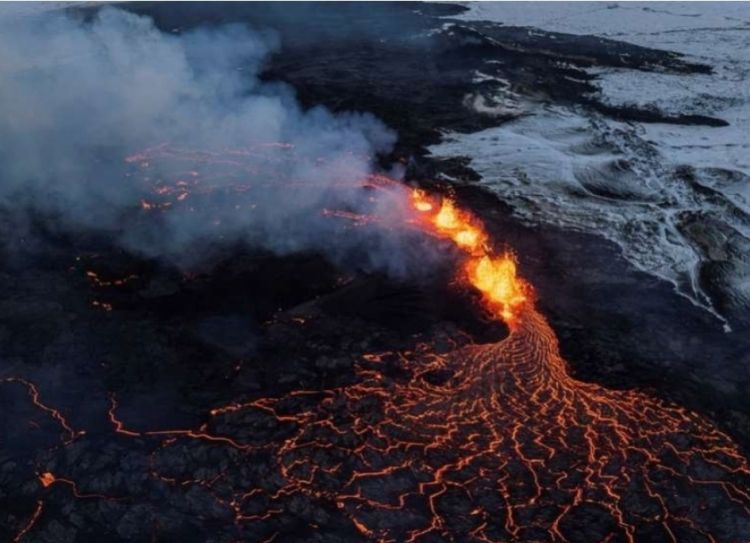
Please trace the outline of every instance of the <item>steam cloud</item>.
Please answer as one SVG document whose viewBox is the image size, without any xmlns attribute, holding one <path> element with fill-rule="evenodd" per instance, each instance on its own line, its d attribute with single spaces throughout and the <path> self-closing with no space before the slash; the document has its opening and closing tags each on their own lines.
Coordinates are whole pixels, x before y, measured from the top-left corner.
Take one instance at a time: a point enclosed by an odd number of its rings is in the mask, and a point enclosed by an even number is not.
<svg viewBox="0 0 750 543">
<path fill-rule="evenodd" d="M 425 255 L 403 240 L 401 229 L 357 228 L 341 236 L 341 222 L 320 217 L 320 208 L 333 203 L 356 212 L 369 204 L 361 188 L 339 188 L 339 183 L 362 179 L 371 172 L 373 156 L 392 147 L 396 135 L 370 114 L 334 114 L 323 108 L 301 109 L 290 86 L 258 80 L 264 62 L 280 45 L 272 31 L 252 31 L 239 24 L 170 35 L 159 31 L 150 19 L 111 8 L 103 8 L 88 22 L 58 13 L 0 25 L 0 206 L 17 214 L 21 209 L 56 217 L 68 227 L 106 229 L 127 249 L 185 264 L 199 261 L 216 242 L 244 242 L 280 253 L 309 250 L 325 252 L 332 260 L 345 261 L 356 254 L 362 266 L 401 275 L 409 273 L 419 259 L 423 267 Z M 245 149 L 271 142 L 290 144 L 294 151 L 270 163 L 262 155 L 256 160 L 267 176 L 267 187 L 251 195 L 257 206 L 252 212 L 237 212 L 232 197 L 215 198 L 205 209 L 161 214 L 148 220 L 132 219 L 133 207 L 143 195 L 143 188 L 126 175 L 132 167 L 122 159 L 147 147 L 166 143 L 174 147 L 212 151 Z M 375 211 L 390 223 L 404 219 L 398 199 L 384 200 Z M 252 168 L 254 157 L 243 157 L 243 168 Z M 278 180 L 293 180 L 296 188 L 274 183 Z M 160 176 L 158 162 L 148 175 Z"/>
</svg>

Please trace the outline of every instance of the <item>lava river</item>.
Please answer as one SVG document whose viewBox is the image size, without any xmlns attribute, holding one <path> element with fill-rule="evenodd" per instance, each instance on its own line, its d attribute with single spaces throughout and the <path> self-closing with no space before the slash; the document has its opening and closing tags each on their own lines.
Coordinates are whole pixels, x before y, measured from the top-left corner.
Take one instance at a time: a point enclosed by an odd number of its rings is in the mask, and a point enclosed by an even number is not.
<svg viewBox="0 0 750 543">
<path fill-rule="evenodd" d="M 471 345 L 440 355 L 427 346 L 414 352 L 370 354 L 357 363 L 355 383 L 330 390 L 297 391 L 281 397 L 257 398 L 213 408 L 200 428 L 143 431 L 122 420 L 115 397 L 108 412 L 114 434 L 152 450 L 146 476 L 181 493 L 196 485 L 208 489 L 217 507 L 227 511 L 241 541 L 291 541 L 280 518 L 293 514 L 301 498 L 335 506 L 364 538 L 385 542 L 621 541 L 750 542 L 750 466 L 737 445 L 707 420 L 690 411 L 635 390 L 617 391 L 573 379 L 560 355 L 556 335 L 534 305 L 533 288 L 517 275 L 515 258 L 507 253 L 496 253 L 481 223 L 448 199 L 433 198 L 417 190 L 411 195 L 415 225 L 454 243 L 466 256 L 457 277 L 480 291 L 489 310 L 509 325 L 509 336 L 497 344 Z M 183 482 L 159 472 L 160 454 L 178 446 L 192 462 L 205 465 L 206 478 Z M 64 482 L 79 497 L 96 500 L 71 482 L 46 471 L 39 474 L 39 504 L 18 527 L 18 540 L 28 537 L 43 514 L 44 493 Z M 383 373 L 387 358 L 396 356 L 416 369 L 411 379 L 393 379 Z M 191 448 L 208 446 L 228 455 L 229 468 L 212 472 L 211 455 L 190 455 Z M 274 470 L 277 475 L 260 485 L 252 470 Z M 62 415 L 41 403 L 37 390 L 28 385 L 34 401 L 64 422 Z M 66 424 L 67 441 L 89 439 Z M 110 499 L 139 501 L 140 496 L 116 496 Z M 313 534 L 319 528 L 313 521 L 304 529 Z"/>
<path fill-rule="evenodd" d="M 302 414 L 286 414 L 277 401 L 228 408 L 270 408 L 278 419 L 298 427 L 277 454 L 289 489 L 328 497 L 345 510 L 361 533 L 380 541 L 744 541 L 750 539 L 750 466 L 732 440 L 696 414 L 636 391 L 615 391 L 572 379 L 559 352 L 556 336 L 543 316 L 534 307 L 532 290 L 516 273 L 515 262 L 510 254 L 491 255 L 482 226 L 448 199 L 437 205 L 417 191 L 412 197 L 428 228 L 454 241 L 468 256 L 460 276 L 482 292 L 488 306 L 509 324 L 511 334 L 498 344 L 468 346 L 443 357 L 426 352 L 419 376 L 402 384 L 387 381 L 378 369 L 379 357 L 373 356 L 359 368 L 361 384 L 324 393 L 318 406 Z"/>
</svg>

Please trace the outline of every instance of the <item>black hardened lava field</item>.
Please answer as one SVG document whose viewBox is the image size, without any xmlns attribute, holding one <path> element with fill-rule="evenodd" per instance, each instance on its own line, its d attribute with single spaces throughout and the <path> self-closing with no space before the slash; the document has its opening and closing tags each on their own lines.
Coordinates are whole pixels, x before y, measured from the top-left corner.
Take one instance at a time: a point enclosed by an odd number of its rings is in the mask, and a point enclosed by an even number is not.
<svg viewBox="0 0 750 543">
<path fill-rule="evenodd" d="M 721 115 L 710 86 L 728 70 L 701 57 L 590 34 L 512 23 L 468 3 L 58 3 L 0 7 L 0 542 L 425 543 L 575 542 L 580 543 L 740 543 L 750 541 L 750 298 L 747 281 L 750 176 L 727 166 L 668 162 L 650 130 L 662 126 L 674 138 L 727 139 L 727 153 L 750 142 L 738 140 L 744 117 Z M 614 81 L 658 94 L 656 79 L 705 82 L 706 92 L 687 105 L 616 100 L 605 92 Z M 635 14 L 653 25 L 676 15 L 658 3 Z M 618 5 L 591 4 L 608 17 L 618 17 Z M 563 147 L 577 162 L 557 161 Z M 675 222 L 654 227 L 660 212 Z M 721 107 L 740 109 L 741 97 Z"/>
</svg>

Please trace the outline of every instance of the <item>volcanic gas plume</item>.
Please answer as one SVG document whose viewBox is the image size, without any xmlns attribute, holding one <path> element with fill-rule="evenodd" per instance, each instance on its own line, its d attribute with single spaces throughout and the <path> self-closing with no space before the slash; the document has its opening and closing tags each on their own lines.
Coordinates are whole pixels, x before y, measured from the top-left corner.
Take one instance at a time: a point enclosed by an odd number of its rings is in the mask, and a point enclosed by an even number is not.
<svg viewBox="0 0 750 543">
<path fill-rule="evenodd" d="M 546 319 L 535 309 L 533 288 L 517 274 L 516 258 L 508 251 L 494 252 L 492 240 L 479 221 L 450 198 L 393 188 L 412 210 L 406 228 L 417 228 L 435 238 L 451 241 L 463 256 L 455 280 L 480 292 L 486 309 L 509 325 L 510 335 L 498 343 L 470 345 L 441 355 L 429 343 L 409 352 L 381 352 L 365 355 L 356 366 L 354 383 L 326 390 L 296 390 L 278 397 L 253 397 L 212 408 L 200 427 L 151 429 L 134 427 L 118 413 L 118 400 L 113 394 L 108 414 L 112 430 L 119 438 L 151 450 L 149 466 L 142 475 L 157 484 L 187 492 L 196 485 L 209 489 L 215 506 L 229 511 L 241 541 L 284 541 L 287 536 L 276 520 L 299 507 L 300 496 L 336 506 L 364 538 L 384 542 L 477 541 L 571 541 L 579 523 L 600 524 L 605 541 L 719 542 L 750 539 L 750 464 L 732 440 L 700 415 L 636 390 L 616 391 L 573 379 L 560 355 L 557 340 Z M 46 492 L 64 486 L 77 500 L 145 500 L 144 496 L 101 496 L 86 490 L 64 474 L 39 469 L 37 505 L 18 527 L 16 541 L 21 541 L 43 517 Z M 9 378 L 3 385 L 26 387 L 31 402 L 60 426 L 60 452 L 73 442 L 87 439 L 85 432 L 70 425 L 59 411 L 44 403 L 40 391 L 30 382 Z M 209 474 L 205 478 L 183 479 L 160 471 L 160 456 L 176 448 Z M 212 459 L 190 454 L 193 447 L 207 444 L 231 458 L 228 470 L 211 472 Z M 383 370 L 394 357 L 417 369 L 410 380 L 388 378 Z M 350 220 L 361 228 L 381 228 L 378 220 L 329 210 L 327 217 Z M 277 475 L 256 485 L 252 476 L 254 466 L 269 466 Z M 318 527 L 312 522 L 304 528 L 313 534 Z"/>
<path fill-rule="evenodd" d="M 346 185 L 371 173 L 375 155 L 391 150 L 396 134 L 368 112 L 331 112 L 322 106 L 303 108 L 290 85 L 262 80 L 261 75 L 270 55 L 279 49 L 279 39 L 271 29 L 235 24 L 220 26 L 205 25 L 183 32 L 162 32 L 151 19 L 106 6 L 89 16 L 75 12 L 51 12 L 26 20 L 0 19 L 0 142 L 0 207 L 25 243 L 2 241 L 10 259 L 23 252 L 37 237 L 31 226 L 40 216 L 53 217 L 56 230 L 98 232 L 111 238 L 127 250 L 189 268 L 209 261 L 218 244 L 244 243 L 280 254 L 316 251 L 338 262 L 362 246 L 358 259 L 364 266 L 398 275 L 412 268 L 394 236 L 378 237 L 383 230 L 356 231 L 342 239 L 331 240 L 329 224 L 319 220 L 318 209 L 331 198 L 355 213 L 368 204 L 359 191 L 346 190 Z M 185 201 L 185 211 L 147 220 L 132 220 L 135 200 L 145 209 L 158 210 L 212 189 L 215 196 L 199 207 Z M 237 200 L 250 179 L 254 179 L 252 205 Z M 127 181 L 135 177 L 162 191 L 145 195 L 140 184 Z M 399 209 L 390 205 L 388 210 L 397 216 Z"/>
</svg>

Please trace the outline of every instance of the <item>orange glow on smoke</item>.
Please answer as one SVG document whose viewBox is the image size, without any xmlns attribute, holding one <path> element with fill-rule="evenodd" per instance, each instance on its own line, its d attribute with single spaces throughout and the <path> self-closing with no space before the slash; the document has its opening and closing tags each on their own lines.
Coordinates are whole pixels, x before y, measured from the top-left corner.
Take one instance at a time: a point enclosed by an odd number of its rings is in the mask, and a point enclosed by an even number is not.
<svg viewBox="0 0 750 543">
<path fill-rule="evenodd" d="M 482 293 L 486 303 L 493 312 L 511 326 L 515 324 L 520 306 L 530 298 L 531 286 L 517 275 L 515 258 L 509 251 L 495 256 L 488 244 L 488 236 L 480 222 L 471 214 L 457 208 L 453 200 L 444 197 L 438 210 L 434 212 L 435 207 L 424 191 L 415 188 L 412 192 L 412 202 L 414 209 L 424 215 L 429 224 L 440 237 L 449 239 L 459 248 L 466 253 L 466 261 L 463 267 L 464 277 L 473 286 Z"/>
</svg>

